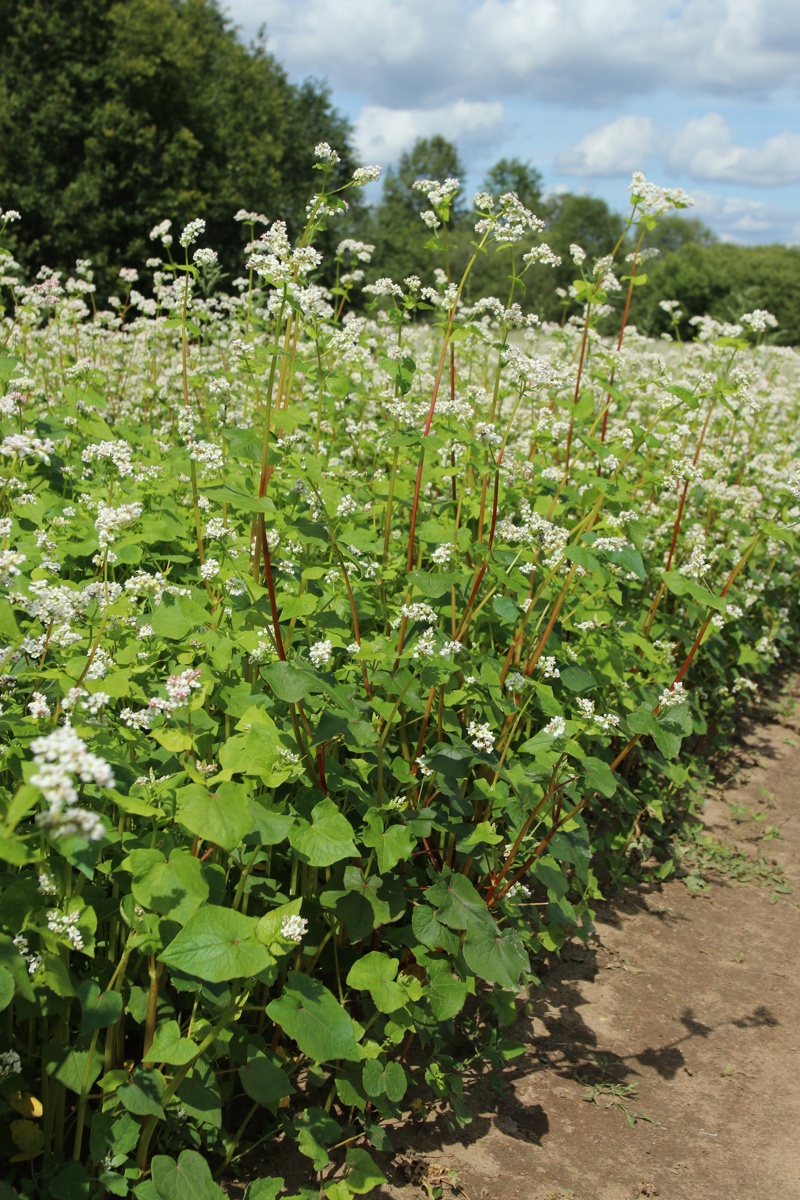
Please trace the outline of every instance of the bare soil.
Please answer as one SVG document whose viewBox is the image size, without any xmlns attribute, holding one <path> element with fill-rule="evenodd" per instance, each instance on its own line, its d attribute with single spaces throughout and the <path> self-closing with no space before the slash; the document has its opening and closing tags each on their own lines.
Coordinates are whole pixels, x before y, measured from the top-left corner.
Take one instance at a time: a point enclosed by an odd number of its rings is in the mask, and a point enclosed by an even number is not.
<svg viewBox="0 0 800 1200">
<path fill-rule="evenodd" d="M 722 846 L 768 862 L 746 883 L 716 871 L 713 850 L 702 868 L 709 889 L 693 894 L 681 879 L 642 888 L 602 907 L 590 946 L 572 945 L 550 969 L 513 1032 L 527 1048 L 504 1072 L 505 1097 L 481 1077 L 469 1088 L 466 1099 L 475 1119 L 464 1131 L 448 1132 L 441 1114 L 432 1113 L 424 1123 L 391 1131 L 398 1154 L 381 1157 L 390 1182 L 373 1194 L 376 1200 L 416 1200 L 437 1195 L 475 1200 L 627 1200 L 634 1197 L 659 1197 L 663 1200 L 799 1200 L 800 1192 L 800 697 L 797 679 L 779 699 L 770 716 L 751 722 L 706 804 L 704 827 Z M 772 864 L 792 888 L 791 894 L 775 891 Z"/>
</svg>

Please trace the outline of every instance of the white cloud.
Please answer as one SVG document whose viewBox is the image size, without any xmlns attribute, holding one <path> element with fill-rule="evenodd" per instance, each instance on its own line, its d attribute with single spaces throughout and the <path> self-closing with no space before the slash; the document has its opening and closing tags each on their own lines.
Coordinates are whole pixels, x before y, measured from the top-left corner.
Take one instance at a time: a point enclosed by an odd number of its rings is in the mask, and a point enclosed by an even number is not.
<svg viewBox="0 0 800 1200">
<path fill-rule="evenodd" d="M 421 108 L 460 98 L 484 101 L 513 94 L 574 105 L 610 103 L 624 96 L 651 94 L 669 87 L 687 94 L 768 94 L 800 83 L 800 35 L 794 0 L 685 0 L 663 5 L 650 0 L 437 0 L 269 0 L 228 0 L 228 13 L 250 34 L 266 22 L 269 46 L 294 74 L 319 74 L 341 90 L 367 95 L 372 103 L 393 107 L 407 107 L 411 96 Z"/>
<path fill-rule="evenodd" d="M 738 197 L 731 197 L 703 190 L 693 191 L 694 207 L 691 213 L 713 228 L 722 241 L 750 244 L 780 243 L 800 244 L 800 221 L 796 210 L 785 208 L 762 201 Z"/>
<path fill-rule="evenodd" d="M 718 113 L 710 113 L 704 116 L 690 119 L 681 131 L 667 139 L 666 163 L 674 170 L 684 172 L 694 179 L 765 187 L 787 185 L 800 182 L 800 134 L 783 132 L 770 137 L 760 146 L 747 147 L 734 144 L 731 130 L 725 119 Z"/>
<path fill-rule="evenodd" d="M 658 133 L 655 123 L 645 116 L 625 115 L 589 133 L 570 150 L 558 155 L 556 159 L 556 169 L 570 175 L 601 177 L 611 177 L 630 174 L 645 167 L 645 161 L 657 145 Z"/>
<path fill-rule="evenodd" d="M 471 141 L 497 129 L 503 119 L 504 113 L 502 102 L 474 102 L 459 100 L 452 104 L 430 109 L 393 109 L 376 105 L 367 105 L 362 109 L 355 126 L 355 145 L 364 160 L 391 163 L 396 161 L 401 152 L 409 148 L 417 138 L 440 134 L 455 142 L 461 142 L 466 135 Z"/>
<path fill-rule="evenodd" d="M 624 176 L 644 167 L 646 158 L 657 156 L 666 169 L 694 180 L 767 187 L 791 185 L 800 182 L 800 134 L 783 132 L 766 139 L 762 145 L 748 147 L 735 144 L 730 126 L 723 116 L 717 113 L 710 113 L 689 119 L 682 129 L 672 132 L 660 130 L 651 119 L 643 116 L 627 115 L 599 127 L 583 137 L 573 148 L 556 156 L 556 168 L 563 174 L 596 178 Z"/>
</svg>

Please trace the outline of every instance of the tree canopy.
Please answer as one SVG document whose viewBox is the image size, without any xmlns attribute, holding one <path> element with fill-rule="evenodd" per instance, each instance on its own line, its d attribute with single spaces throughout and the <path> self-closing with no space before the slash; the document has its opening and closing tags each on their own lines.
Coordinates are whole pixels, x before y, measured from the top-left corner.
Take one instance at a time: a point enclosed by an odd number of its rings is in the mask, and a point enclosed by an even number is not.
<svg viewBox="0 0 800 1200">
<path fill-rule="evenodd" d="M 326 86 L 312 81 L 296 87 L 261 43 L 247 49 L 213 0 L 0 0 L 0 197 L 25 215 L 16 249 L 26 268 L 70 266 L 77 258 L 91 257 L 102 272 L 144 259 L 150 227 L 167 217 L 179 222 L 205 216 L 210 240 L 228 268 L 239 269 L 242 238 L 231 218 L 240 207 L 298 223 L 315 188 L 313 146 L 324 139 L 339 149 L 343 179 L 353 166 L 349 123 L 332 107 Z"/>
</svg>

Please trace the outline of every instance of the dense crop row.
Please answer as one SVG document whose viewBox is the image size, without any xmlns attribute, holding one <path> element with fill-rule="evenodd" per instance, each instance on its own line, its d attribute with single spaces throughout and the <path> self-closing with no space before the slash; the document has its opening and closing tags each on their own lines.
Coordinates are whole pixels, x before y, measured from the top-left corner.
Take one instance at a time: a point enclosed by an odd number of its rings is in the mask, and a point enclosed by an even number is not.
<svg viewBox="0 0 800 1200">
<path fill-rule="evenodd" d="M 381 1120 L 440 1103 L 465 1122 L 464 1078 L 480 1061 L 499 1065 L 516 1051 L 505 1032 L 535 954 L 588 933 L 599 890 L 662 847 L 685 802 L 690 746 L 724 721 L 796 637 L 799 407 L 796 354 L 760 344 L 770 316 L 749 313 L 737 327 L 701 322 L 695 343 L 650 342 L 625 325 L 630 293 L 641 284 L 646 234 L 662 211 L 685 201 L 636 181 L 629 261 L 591 263 L 573 247 L 576 281 L 562 327 L 542 327 L 520 307 L 526 273 L 549 270 L 546 244 L 514 264 L 513 244 L 539 227 L 514 197 L 477 197 L 475 254 L 505 253 L 511 268 L 511 297 L 466 308 L 446 266 L 450 183 L 423 183 L 429 229 L 442 266 L 432 287 L 416 279 L 372 285 L 367 316 L 348 311 L 368 246 L 343 242 L 334 292 L 315 286 L 314 232 L 337 208 L 322 188 L 299 246 L 252 213 L 248 272 L 227 296 L 205 290 L 215 271 L 199 220 L 183 231 L 176 265 L 166 224 L 153 233 L 167 260 L 151 260 L 153 292 L 128 271 L 112 307 L 96 311 L 89 267 L 24 286 L 6 258 L 2 418 L 2 773 L 0 991 L 9 1048 L 0 1059 L 3 1138 L 23 1194 L 179 1199 L 220 1194 L 209 1172 L 247 1170 L 248 1147 L 273 1139 L 295 1140 L 331 1200 L 368 1192 L 381 1177 L 366 1147 L 387 1148 Z M 609 343 L 594 324 L 616 308 L 620 333 Z M 251 1183 L 251 1200 L 277 1196 L 281 1182 Z M 323 183 L 333 154 L 319 147 Z"/>
</svg>

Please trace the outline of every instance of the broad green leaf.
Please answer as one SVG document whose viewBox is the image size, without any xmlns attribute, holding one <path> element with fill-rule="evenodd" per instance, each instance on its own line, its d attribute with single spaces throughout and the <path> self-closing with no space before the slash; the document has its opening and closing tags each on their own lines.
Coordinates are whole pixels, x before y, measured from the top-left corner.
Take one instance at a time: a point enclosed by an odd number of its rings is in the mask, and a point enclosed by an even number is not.
<svg viewBox="0 0 800 1200">
<path fill-rule="evenodd" d="M 480 978 L 511 990 L 519 990 L 521 975 L 529 969 L 529 960 L 520 936 L 515 929 L 507 929 L 500 932 L 482 928 L 473 935 L 468 936 L 463 949 L 464 958 L 468 966 Z"/>
<path fill-rule="evenodd" d="M 289 842 L 299 856 L 313 866 L 328 866 L 343 859 L 357 855 L 353 827 L 330 798 L 325 798 L 313 808 L 310 821 L 299 818 L 289 832 Z"/>
<path fill-rule="evenodd" d="M 464 1005 L 468 992 L 467 983 L 454 976 L 448 962 L 437 962 L 428 967 L 428 986 L 425 994 L 434 1017 L 438 1021 L 450 1020 L 460 1012 Z"/>
<path fill-rule="evenodd" d="M 6 1009 L 13 998 L 14 994 L 14 980 L 10 971 L 6 968 L 0 965 L 0 1012 Z"/>
<path fill-rule="evenodd" d="M 401 824 L 391 824 L 384 828 L 383 821 L 377 811 L 373 814 L 367 814 L 368 825 L 361 838 L 364 845 L 375 850 L 379 869 L 382 875 L 392 871 L 399 861 L 409 859 L 416 846 L 416 838 L 406 826 Z"/>
<path fill-rule="evenodd" d="M 240 1067 L 238 1073 L 241 1084 L 249 1097 L 269 1108 L 273 1113 L 277 1112 L 280 1101 L 287 1096 L 294 1094 L 295 1090 L 285 1071 L 281 1067 L 277 1058 L 251 1046 L 248 1050 L 247 1062 Z"/>
<path fill-rule="evenodd" d="M 330 991 L 317 980 L 293 971 L 288 974 L 288 982 L 281 996 L 267 1007 L 268 1014 L 312 1061 L 320 1063 L 338 1059 L 358 1061 L 360 1056 L 351 1019 Z"/>
<path fill-rule="evenodd" d="M 217 501 L 226 503 L 243 512 L 252 512 L 275 513 L 275 505 L 272 500 L 267 497 L 257 497 L 242 490 L 229 485 L 209 485 L 203 484 L 203 494 Z"/>
<path fill-rule="evenodd" d="M 727 600 L 716 595 L 695 581 L 686 577 L 676 570 L 672 570 L 662 575 L 662 579 L 672 593 L 678 596 L 688 595 L 702 605 L 709 607 L 721 612 L 725 612 L 727 608 Z"/>
<path fill-rule="evenodd" d="M 297 1116 L 293 1122 L 300 1152 L 311 1159 L 315 1170 L 320 1171 L 326 1167 L 330 1160 L 326 1149 L 340 1139 L 341 1129 L 337 1121 L 321 1108 L 311 1106 Z"/>
<path fill-rule="evenodd" d="M 346 1183 L 351 1192 L 357 1195 L 366 1195 L 377 1187 L 387 1182 L 387 1178 L 373 1160 L 367 1151 L 359 1148 L 352 1148 L 347 1151 L 346 1162 L 349 1172 L 346 1177 Z M 389 1064 L 396 1066 L 400 1064 Z"/>
<path fill-rule="evenodd" d="M 173 1065 L 184 1065 L 196 1057 L 199 1049 L 195 1042 L 187 1038 L 181 1036 L 180 1029 L 177 1021 L 170 1020 L 157 1027 L 152 1045 L 144 1057 L 151 1062 L 163 1062 Z"/>
<path fill-rule="evenodd" d="M 403 1097 L 407 1089 L 407 1079 L 402 1065 L 398 1062 L 383 1062 L 378 1059 L 372 1059 L 365 1062 L 362 1074 L 363 1087 L 369 1096 L 374 1097 L 385 1095 L 391 1102 L 399 1102 Z"/>
<path fill-rule="evenodd" d="M 48 1075 L 71 1091 L 80 1094 L 85 1086 L 88 1091 L 103 1070 L 103 1054 L 100 1046 L 96 1045 L 90 1055 L 90 1038 L 83 1037 L 72 1043 L 51 1041 L 44 1050 L 44 1065 Z"/>
<path fill-rule="evenodd" d="M 408 998 L 407 994 L 403 988 L 395 982 L 399 964 L 396 960 L 381 952 L 369 952 L 354 963 L 347 975 L 347 982 L 350 987 L 368 991 L 378 1011 L 388 1014 L 395 1011 L 405 1004 Z"/>
<path fill-rule="evenodd" d="M 76 995 L 81 1005 L 82 1011 L 80 1031 L 85 1035 L 96 1029 L 104 1028 L 118 1021 L 123 1012 L 123 1002 L 121 994 L 115 990 L 103 992 L 95 980 L 87 979 L 76 989 Z"/>
<path fill-rule="evenodd" d="M 605 761 L 595 757 L 587 757 L 583 761 L 586 782 L 589 788 L 598 792 L 604 797 L 609 798 L 614 795 L 617 785 L 615 778 L 609 766 Z"/>
<path fill-rule="evenodd" d="M 184 924 L 209 897 L 209 886 L 204 876 L 201 863 L 185 849 L 177 848 L 170 852 L 169 858 L 165 858 L 158 850 L 148 852 L 159 857 L 139 876 L 135 873 L 131 888 L 135 901 L 146 909 Z M 134 872 L 139 861 L 135 853 L 131 856 Z"/>
<path fill-rule="evenodd" d="M 560 670 L 560 678 L 563 684 L 572 692 L 579 693 L 591 690 L 597 686 L 597 680 L 591 673 L 580 667 L 576 666 L 569 666 Z"/>
<path fill-rule="evenodd" d="M 123 1105 L 126 1110 L 139 1116 L 156 1116 L 162 1118 L 165 1116 L 161 1101 L 167 1086 L 164 1077 L 159 1071 L 138 1066 L 133 1071 L 128 1082 L 119 1087 L 116 1092 L 116 1096 Z"/>
<path fill-rule="evenodd" d="M 280 744 L 277 728 L 269 717 L 252 724 L 246 733 L 229 738 L 222 747 L 219 756 L 221 766 L 233 772 L 266 778 L 271 774 L 279 756 Z"/>
<path fill-rule="evenodd" d="M 268 951 L 255 937 L 256 918 L 248 917 L 230 908 L 208 905 L 195 913 L 160 956 L 159 960 L 208 982 L 217 983 L 258 974 L 274 961 Z"/>
<path fill-rule="evenodd" d="M 437 920 L 453 929 L 464 930 L 471 934 L 481 928 L 495 930 L 495 923 L 488 910 L 485 901 L 476 890 L 474 886 L 464 875 L 457 873 L 450 873 L 426 891 L 426 900 L 436 907 Z"/>
<path fill-rule="evenodd" d="M 165 1155 L 155 1155 L 152 1160 L 151 1169 L 152 1181 L 160 1200 L 224 1200 L 224 1193 L 212 1177 L 210 1167 L 202 1155 L 191 1149 L 183 1149 L 177 1161 Z"/>
<path fill-rule="evenodd" d="M 164 600 L 158 605 L 152 615 L 150 623 L 157 636 L 180 642 L 191 632 L 202 629 L 210 619 L 210 613 L 190 598 L 180 596 L 173 605 Z"/>
<path fill-rule="evenodd" d="M 276 662 L 263 669 L 262 673 L 275 696 L 288 703 L 295 703 L 301 700 L 318 685 L 318 677 L 310 670 L 285 662 Z"/>
<path fill-rule="evenodd" d="M 233 782 L 224 782 L 212 789 L 196 784 L 177 790 L 178 821 L 193 834 L 228 851 L 234 850 L 250 830 L 251 824 L 248 806 L 248 790 L 244 785 Z"/>
<path fill-rule="evenodd" d="M 435 911 L 427 905 L 419 904 L 412 909 L 412 927 L 414 934 L 423 945 L 433 950 L 440 949 L 451 955 L 455 955 L 458 951 L 460 943 L 458 935 L 438 921 Z"/>
</svg>

